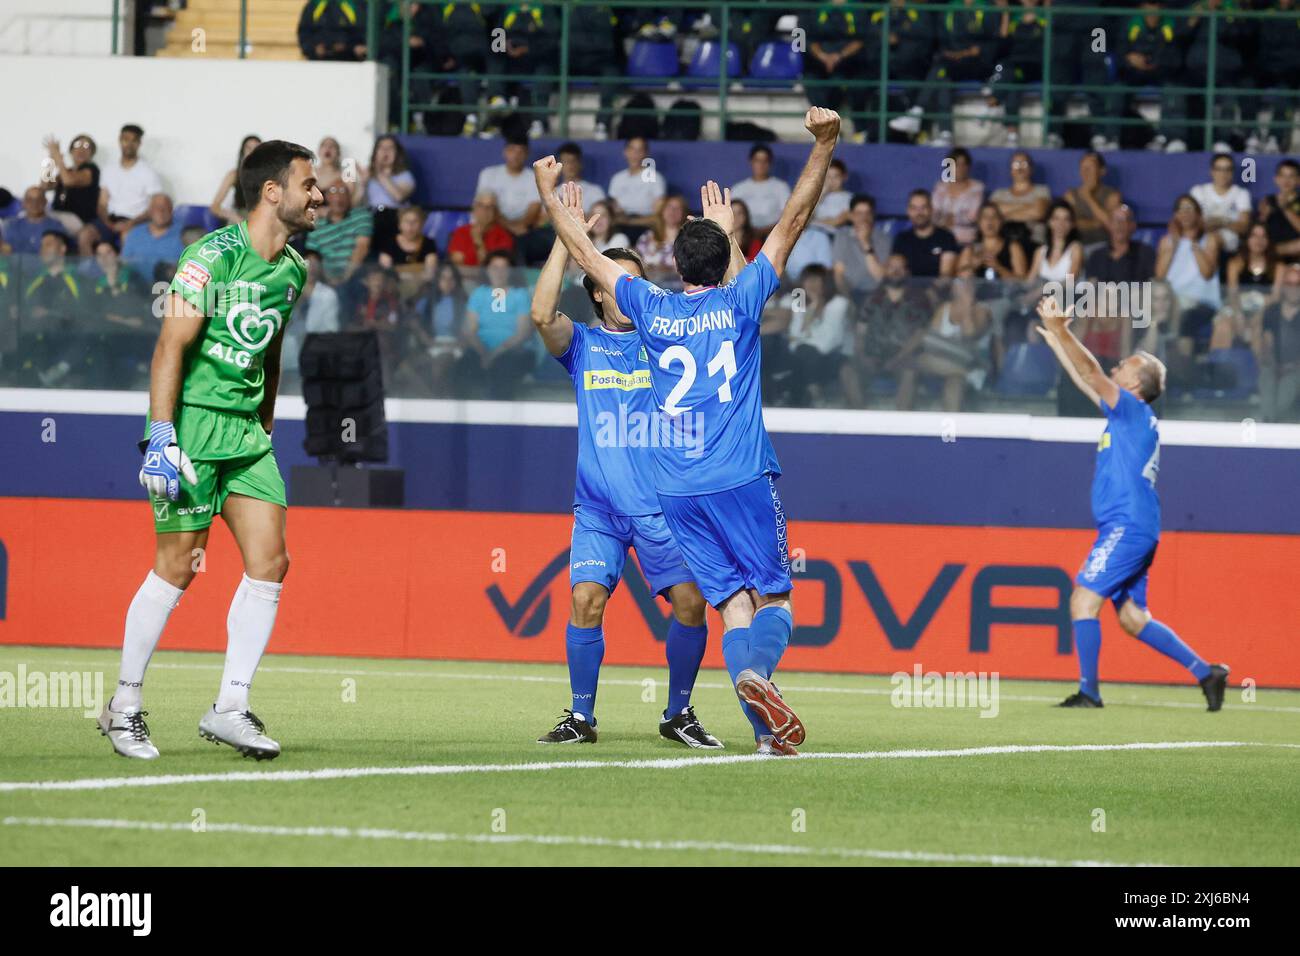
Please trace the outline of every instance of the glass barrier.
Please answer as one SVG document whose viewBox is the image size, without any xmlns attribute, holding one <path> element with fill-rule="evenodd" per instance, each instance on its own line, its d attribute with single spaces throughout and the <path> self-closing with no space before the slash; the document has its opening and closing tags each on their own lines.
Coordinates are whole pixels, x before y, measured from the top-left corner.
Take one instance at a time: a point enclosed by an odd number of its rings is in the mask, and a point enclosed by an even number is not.
<svg viewBox="0 0 1300 956">
<path fill-rule="evenodd" d="M 1036 330 L 1035 306 L 1044 284 L 998 278 L 994 267 L 964 266 L 957 278 L 911 278 L 901 257 L 892 257 L 879 276 L 810 265 L 769 300 L 761 326 L 764 401 L 768 407 L 899 409 L 1092 415 L 1092 409 L 1063 374 Z M 564 369 L 546 354 L 528 316 L 536 274 L 498 261 L 488 269 L 427 263 L 389 269 L 371 263 L 326 282 L 312 258 L 314 278 L 298 299 L 283 350 L 282 394 L 299 394 L 298 351 L 308 333 L 376 329 L 381 336 L 386 392 L 391 397 L 573 401 L 573 385 Z M 1157 411 L 1169 419 L 1300 421 L 1300 268 L 1292 267 L 1273 286 L 1180 290 L 1162 282 L 1112 283 L 1069 278 L 1050 289 L 1074 308 L 1076 333 L 1107 369 L 1138 348 L 1158 355 L 1168 366 L 1168 390 Z M 104 245 L 98 257 L 63 255 L 54 247 L 42 254 L 0 257 L 0 386 L 145 390 L 172 263 L 124 263 Z M 575 274 L 569 274 L 558 307 L 576 321 L 594 322 L 593 305 Z M 676 277 L 662 266 L 648 277 L 672 288 Z"/>
</svg>

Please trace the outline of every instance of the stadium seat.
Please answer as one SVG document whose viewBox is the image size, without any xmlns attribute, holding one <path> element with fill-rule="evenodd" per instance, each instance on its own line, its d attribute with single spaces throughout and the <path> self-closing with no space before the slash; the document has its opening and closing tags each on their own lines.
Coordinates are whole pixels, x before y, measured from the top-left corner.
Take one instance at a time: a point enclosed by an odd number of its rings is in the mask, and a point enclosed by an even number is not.
<svg viewBox="0 0 1300 956">
<path fill-rule="evenodd" d="M 1050 348 L 1046 344 L 1021 342 L 1013 345 L 1008 349 L 997 387 L 999 393 L 1003 395 L 1046 395 L 1056 385 L 1058 377 L 1058 364 Z"/>
<path fill-rule="evenodd" d="M 758 46 L 751 61 L 749 73 L 752 79 L 793 81 L 802 77 L 802 53 L 795 50 L 790 42 L 769 41 Z"/>
<path fill-rule="evenodd" d="M 628 75 L 632 77 L 652 78 L 675 77 L 679 71 L 679 63 L 676 45 L 671 42 L 638 40 L 634 44 L 628 60 Z"/>
<path fill-rule="evenodd" d="M 687 67 L 686 74 L 691 77 L 716 84 L 718 80 L 721 64 L 720 44 L 710 40 L 704 40 L 699 43 Z M 726 63 L 727 77 L 734 78 L 741 76 L 741 66 L 739 50 L 737 44 L 729 43 L 727 48 Z"/>
<path fill-rule="evenodd" d="M 1259 372 L 1254 353 L 1248 346 L 1210 351 L 1205 358 L 1205 372 L 1210 384 L 1193 389 L 1193 397 L 1198 400 L 1218 400 L 1241 401 L 1249 398 L 1257 389 Z"/>
<path fill-rule="evenodd" d="M 422 234 L 435 241 L 440 255 L 445 253 L 449 242 L 451 233 L 461 225 L 469 221 L 469 214 L 463 211 L 449 210 L 433 210 L 427 215 Z"/>
<path fill-rule="evenodd" d="M 183 229 L 194 227 L 200 227 L 207 233 L 220 227 L 222 223 L 210 210 L 207 206 L 182 204 L 175 208 L 175 217 L 181 224 Z"/>
</svg>

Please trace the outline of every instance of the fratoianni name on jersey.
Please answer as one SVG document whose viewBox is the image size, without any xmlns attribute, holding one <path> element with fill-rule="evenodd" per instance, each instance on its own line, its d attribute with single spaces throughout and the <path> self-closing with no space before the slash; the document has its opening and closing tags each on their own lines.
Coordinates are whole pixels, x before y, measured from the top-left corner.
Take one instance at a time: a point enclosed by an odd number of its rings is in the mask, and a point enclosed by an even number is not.
<svg viewBox="0 0 1300 956">
<path fill-rule="evenodd" d="M 658 448 L 665 447 L 684 448 L 687 458 L 697 458 L 703 456 L 705 439 L 705 415 L 700 412 L 684 412 L 672 417 L 657 409 L 649 412 L 629 410 L 628 405 L 620 403 L 617 413 L 607 410 L 595 415 L 596 444 L 601 447 L 643 447 Z"/>
</svg>

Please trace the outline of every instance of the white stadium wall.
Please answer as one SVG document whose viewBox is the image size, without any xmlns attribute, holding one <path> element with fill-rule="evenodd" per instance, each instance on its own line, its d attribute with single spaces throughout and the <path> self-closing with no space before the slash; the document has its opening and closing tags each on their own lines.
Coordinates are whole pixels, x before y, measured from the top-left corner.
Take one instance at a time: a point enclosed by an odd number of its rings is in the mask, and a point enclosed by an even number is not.
<svg viewBox="0 0 1300 956">
<path fill-rule="evenodd" d="M 87 132 L 99 144 L 96 159 L 101 168 L 117 159 L 117 132 L 124 123 L 138 123 L 146 132 L 142 154 L 156 168 L 176 203 L 208 205 L 225 173 L 233 166 L 240 140 L 247 134 L 294 140 L 314 149 L 324 134 L 339 139 L 344 155 L 366 163 L 377 131 L 387 126 L 387 94 L 384 67 L 370 63 L 315 63 L 219 59 L 212 60 L 98 56 L 0 56 L 0 73 L 10 94 L 0 99 L 0 129 L 4 129 L 4 144 L 0 151 L 0 183 L 17 195 L 41 178 L 44 137 L 54 133 L 66 147 L 70 137 Z"/>
</svg>

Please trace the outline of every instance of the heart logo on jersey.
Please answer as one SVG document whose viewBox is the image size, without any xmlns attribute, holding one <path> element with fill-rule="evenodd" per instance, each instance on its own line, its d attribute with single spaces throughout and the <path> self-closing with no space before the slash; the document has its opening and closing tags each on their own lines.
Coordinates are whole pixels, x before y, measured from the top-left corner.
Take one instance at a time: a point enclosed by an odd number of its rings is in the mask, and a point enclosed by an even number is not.
<svg viewBox="0 0 1300 956">
<path fill-rule="evenodd" d="M 282 325 L 282 318 L 277 309 L 259 310 L 257 306 L 251 303 L 241 303 L 229 309 L 226 319 L 228 328 L 237 345 L 250 352 L 257 352 L 264 349 Z"/>
</svg>

